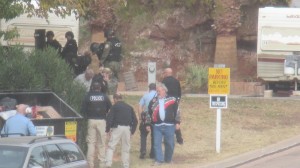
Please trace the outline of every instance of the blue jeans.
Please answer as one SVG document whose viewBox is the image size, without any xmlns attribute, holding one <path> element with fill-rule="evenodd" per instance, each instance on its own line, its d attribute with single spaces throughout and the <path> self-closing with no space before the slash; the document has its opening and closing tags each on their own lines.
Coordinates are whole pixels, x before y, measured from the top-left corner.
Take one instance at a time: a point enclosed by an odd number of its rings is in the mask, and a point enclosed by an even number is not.
<svg viewBox="0 0 300 168">
<path fill-rule="evenodd" d="M 159 126 L 155 125 L 153 126 L 154 138 L 154 146 L 155 158 L 156 162 L 160 162 L 161 163 L 163 162 L 170 163 L 172 160 L 174 149 L 174 145 L 175 147 L 174 141 L 175 125 L 163 125 Z M 165 153 L 163 156 L 162 145 L 162 140 L 163 140 L 165 148 Z"/>
</svg>

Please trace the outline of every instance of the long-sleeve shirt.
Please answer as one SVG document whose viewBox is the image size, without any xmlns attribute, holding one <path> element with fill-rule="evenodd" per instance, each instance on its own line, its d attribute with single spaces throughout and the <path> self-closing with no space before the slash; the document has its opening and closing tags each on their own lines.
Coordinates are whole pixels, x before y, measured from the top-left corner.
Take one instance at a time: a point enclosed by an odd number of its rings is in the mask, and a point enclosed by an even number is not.
<svg viewBox="0 0 300 168">
<path fill-rule="evenodd" d="M 68 40 L 65 45 L 62 51 L 62 55 L 64 59 L 67 55 L 67 54 L 72 53 L 70 54 L 74 55 L 74 57 L 77 57 L 77 53 L 78 49 L 76 40 L 73 39 L 69 40 Z"/>
<path fill-rule="evenodd" d="M 131 106 L 126 103 L 122 101 L 118 101 L 112 106 L 109 113 L 107 117 L 106 128 L 106 132 L 109 132 L 111 128 L 115 128 L 119 125 L 124 126 L 130 126 L 131 130 L 131 134 L 134 134 L 135 131 L 137 126 L 137 118 L 135 114 L 134 110 Z"/>
<path fill-rule="evenodd" d="M 20 134 L 34 136 L 36 135 L 36 130 L 34 126 L 34 125 L 31 120 L 24 116 L 24 115 L 17 113 L 17 114 L 7 119 L 6 123 L 5 124 L 2 129 L 1 134 Z"/>
<path fill-rule="evenodd" d="M 178 99 L 181 99 L 181 88 L 180 83 L 177 79 L 172 76 L 167 76 L 169 77 L 165 77 L 162 81 L 162 83 L 166 86 L 168 90 L 167 95 L 168 93 L 168 96 L 174 97 Z"/>
<path fill-rule="evenodd" d="M 92 84 L 92 79 L 88 80 L 86 79 L 85 74 L 86 73 L 81 73 L 83 74 L 79 74 L 79 75 L 75 77 L 74 81 L 75 81 L 83 85 L 88 93 L 89 89 L 90 91 L 91 82 Z"/>
</svg>

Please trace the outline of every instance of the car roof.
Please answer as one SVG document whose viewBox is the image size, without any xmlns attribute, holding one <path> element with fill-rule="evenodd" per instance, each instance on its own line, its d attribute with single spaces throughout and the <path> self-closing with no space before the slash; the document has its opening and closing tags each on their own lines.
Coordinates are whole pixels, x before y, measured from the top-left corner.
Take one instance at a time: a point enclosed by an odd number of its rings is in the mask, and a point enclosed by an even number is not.
<svg viewBox="0 0 300 168">
<path fill-rule="evenodd" d="M 74 142 L 62 136 L 48 136 L 50 137 L 44 136 L 20 136 L 18 137 L 10 137 L 0 138 L 0 145 L 18 146 L 22 146 L 27 147 L 36 144 L 48 144 L 57 143 L 70 142 Z"/>
</svg>

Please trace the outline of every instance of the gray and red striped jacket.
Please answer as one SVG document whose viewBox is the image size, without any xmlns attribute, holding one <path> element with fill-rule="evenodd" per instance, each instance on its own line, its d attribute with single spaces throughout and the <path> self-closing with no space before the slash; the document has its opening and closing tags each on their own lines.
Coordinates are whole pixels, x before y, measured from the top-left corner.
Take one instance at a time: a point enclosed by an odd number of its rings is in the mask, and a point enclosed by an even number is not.
<svg viewBox="0 0 300 168">
<path fill-rule="evenodd" d="M 158 97 L 153 98 L 148 107 L 149 116 L 151 116 L 151 123 L 154 124 L 162 124 L 160 123 L 175 124 L 179 123 L 181 122 L 175 119 L 177 119 L 176 114 L 177 116 L 178 104 L 175 97 L 171 97 L 167 96 L 165 99 L 164 107 L 165 111 L 165 118 L 163 122 L 161 119 L 159 113 L 159 104 Z M 150 122 L 148 119 L 147 123 L 150 124 Z"/>
</svg>

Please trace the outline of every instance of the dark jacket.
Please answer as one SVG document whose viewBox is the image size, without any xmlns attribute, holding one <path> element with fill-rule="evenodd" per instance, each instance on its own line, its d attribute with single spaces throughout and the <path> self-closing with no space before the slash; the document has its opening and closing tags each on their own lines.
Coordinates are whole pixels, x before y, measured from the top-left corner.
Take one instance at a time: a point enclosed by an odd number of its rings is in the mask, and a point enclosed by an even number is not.
<svg viewBox="0 0 300 168">
<path fill-rule="evenodd" d="M 77 53 L 78 49 L 76 40 L 72 39 L 70 40 L 68 40 L 65 45 L 62 51 L 62 54 L 65 55 L 69 53 L 76 54 L 77 56 Z"/>
<path fill-rule="evenodd" d="M 131 106 L 126 103 L 122 101 L 118 101 L 112 106 L 110 111 L 107 117 L 106 128 L 106 132 L 109 132 L 111 128 L 115 128 L 119 125 L 124 126 L 130 126 L 131 130 L 131 134 L 134 134 L 135 131 L 137 126 L 137 118 L 135 114 L 134 110 Z"/>
<path fill-rule="evenodd" d="M 52 47 L 56 50 L 57 50 L 60 55 L 62 47 L 61 45 L 58 41 L 54 39 L 55 40 L 50 41 L 46 41 L 46 46 L 48 47 Z"/>
<path fill-rule="evenodd" d="M 75 59 L 77 58 L 77 53 L 78 49 L 76 40 L 72 39 L 70 40 L 68 40 L 63 49 L 61 54 L 64 60 L 65 58 L 66 62 L 72 65 L 76 64 L 75 63 Z"/>
<path fill-rule="evenodd" d="M 85 118 L 90 119 L 106 119 L 106 116 L 112 105 L 107 95 L 103 93 L 95 91 L 89 91 L 86 95 L 83 101 L 81 109 L 81 113 L 84 114 Z"/>
<path fill-rule="evenodd" d="M 165 77 L 162 81 L 163 85 L 164 83 L 168 90 L 168 95 L 171 96 L 172 96 L 178 99 L 181 99 L 181 88 L 180 83 L 177 79 L 172 76 L 167 76 L 169 77 Z"/>
<path fill-rule="evenodd" d="M 180 123 L 176 116 L 177 116 L 178 105 L 177 100 L 175 97 L 171 97 L 167 96 L 165 99 L 164 107 L 165 111 L 165 118 L 163 122 L 161 119 L 159 113 L 159 102 L 158 97 L 156 97 L 150 102 L 148 107 L 148 111 L 151 117 L 151 122 L 154 124 L 162 124 L 160 123 L 175 124 Z M 149 121 L 146 123 L 150 124 Z"/>
</svg>

